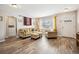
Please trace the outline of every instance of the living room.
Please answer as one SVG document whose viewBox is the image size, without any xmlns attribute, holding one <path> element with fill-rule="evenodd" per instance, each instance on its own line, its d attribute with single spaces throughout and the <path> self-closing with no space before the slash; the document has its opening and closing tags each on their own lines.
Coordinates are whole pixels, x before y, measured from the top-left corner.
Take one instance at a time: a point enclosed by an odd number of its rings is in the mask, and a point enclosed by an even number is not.
<svg viewBox="0 0 79 59">
<path fill-rule="evenodd" d="M 79 30 L 79 16 L 78 18 L 79 14 L 79 5 L 77 4 L 78 5 L 73 4 L 69 5 L 63 4 L 64 5 L 60 4 L 61 5 L 55 4 L 49 4 L 51 5 L 44 4 L 46 5 L 40 4 L 42 5 L 38 4 L 37 5 L 27 4 L 22 5 L 20 4 L 13 4 L 9 5 L 7 4 L 4 4 L 0 5 L 0 7 L 3 7 L 1 8 L 0 9 L 0 29 L 1 27 L 0 32 L 0 54 L 53 54 L 60 53 L 58 54 L 67 53 L 79 53 L 77 43 L 79 43 L 79 39 L 78 41 L 76 34 L 78 34 Z M 26 12 L 23 12 L 24 11 Z"/>
</svg>

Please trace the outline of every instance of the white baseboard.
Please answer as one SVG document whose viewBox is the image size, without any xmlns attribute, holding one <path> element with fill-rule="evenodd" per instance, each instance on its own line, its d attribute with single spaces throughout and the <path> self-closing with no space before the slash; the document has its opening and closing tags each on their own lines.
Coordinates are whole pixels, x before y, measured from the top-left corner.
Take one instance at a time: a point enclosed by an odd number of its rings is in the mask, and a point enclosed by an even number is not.
<svg viewBox="0 0 79 59">
<path fill-rule="evenodd" d="M 16 36 L 16 38 L 19 38 L 19 36 Z"/>
<path fill-rule="evenodd" d="M 4 39 L 0 39 L 0 42 L 4 42 L 6 40 Z"/>
<path fill-rule="evenodd" d="M 58 35 L 58 37 L 63 37 L 72 38 L 76 39 L 76 36 L 72 37 L 62 36 L 63 35 Z"/>
</svg>

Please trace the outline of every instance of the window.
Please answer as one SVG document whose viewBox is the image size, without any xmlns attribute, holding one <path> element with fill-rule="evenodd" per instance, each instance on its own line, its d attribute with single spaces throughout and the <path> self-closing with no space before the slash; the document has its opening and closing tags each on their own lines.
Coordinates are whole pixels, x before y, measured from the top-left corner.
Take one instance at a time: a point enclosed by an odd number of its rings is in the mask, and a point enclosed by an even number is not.
<svg viewBox="0 0 79 59">
<path fill-rule="evenodd" d="M 42 25 L 44 28 L 48 28 L 52 27 L 52 20 L 44 20 L 42 21 Z"/>
</svg>

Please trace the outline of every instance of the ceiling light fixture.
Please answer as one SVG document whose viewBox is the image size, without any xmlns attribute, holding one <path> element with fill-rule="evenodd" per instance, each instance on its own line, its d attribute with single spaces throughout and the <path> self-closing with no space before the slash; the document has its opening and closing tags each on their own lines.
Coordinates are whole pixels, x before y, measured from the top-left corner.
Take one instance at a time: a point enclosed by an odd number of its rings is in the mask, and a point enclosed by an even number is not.
<svg viewBox="0 0 79 59">
<path fill-rule="evenodd" d="M 16 4 L 12 4 L 13 7 L 17 8 L 17 5 Z"/>
<path fill-rule="evenodd" d="M 65 8 L 63 9 L 68 10 L 70 8 Z"/>
<path fill-rule="evenodd" d="M 15 4 L 10 4 L 10 7 L 17 8 L 21 8 L 21 5 Z"/>
<path fill-rule="evenodd" d="M 17 8 L 17 4 L 12 4 L 9 6 L 16 8 Z"/>
<path fill-rule="evenodd" d="M 69 11 L 69 8 L 64 8 L 65 13 L 67 11 Z"/>
</svg>

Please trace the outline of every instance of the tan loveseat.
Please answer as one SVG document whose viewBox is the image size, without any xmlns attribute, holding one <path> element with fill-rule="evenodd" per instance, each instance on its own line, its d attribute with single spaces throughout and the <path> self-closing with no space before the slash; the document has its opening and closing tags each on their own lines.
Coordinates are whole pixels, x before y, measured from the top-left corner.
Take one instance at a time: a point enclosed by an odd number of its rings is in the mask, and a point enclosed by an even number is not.
<svg viewBox="0 0 79 59">
<path fill-rule="evenodd" d="M 51 38 L 57 38 L 57 32 L 47 32 L 46 37 L 50 39 Z"/>
<path fill-rule="evenodd" d="M 30 37 L 31 36 L 32 28 L 21 28 L 23 29 L 19 29 L 18 32 L 18 36 L 22 38 Z"/>
</svg>

